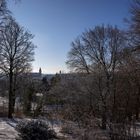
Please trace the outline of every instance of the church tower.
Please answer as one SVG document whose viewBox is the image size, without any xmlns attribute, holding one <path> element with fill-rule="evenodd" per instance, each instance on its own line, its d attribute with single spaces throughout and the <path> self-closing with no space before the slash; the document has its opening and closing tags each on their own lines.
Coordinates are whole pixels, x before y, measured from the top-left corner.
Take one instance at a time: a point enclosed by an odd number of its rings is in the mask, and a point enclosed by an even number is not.
<svg viewBox="0 0 140 140">
<path fill-rule="evenodd" d="M 40 67 L 39 70 L 39 75 L 42 76 L 42 71 Z"/>
</svg>

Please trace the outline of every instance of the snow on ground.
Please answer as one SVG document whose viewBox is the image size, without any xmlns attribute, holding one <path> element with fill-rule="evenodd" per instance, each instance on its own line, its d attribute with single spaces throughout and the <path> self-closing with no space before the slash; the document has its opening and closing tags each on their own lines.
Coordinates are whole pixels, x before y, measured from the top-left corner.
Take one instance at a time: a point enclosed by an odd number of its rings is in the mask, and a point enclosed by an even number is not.
<svg viewBox="0 0 140 140">
<path fill-rule="evenodd" d="M 64 137 L 68 140 L 77 140 L 77 138 L 78 138 L 82 139 L 83 137 L 82 133 L 83 134 L 85 135 L 84 138 L 86 135 L 91 137 L 91 140 L 92 140 L 94 136 L 95 139 L 101 139 L 101 138 L 105 140 L 106 140 L 107 137 L 104 135 L 107 133 L 104 133 L 100 130 L 88 131 L 88 132 L 84 134 L 85 131 L 81 129 L 78 129 L 72 122 L 70 126 L 66 125 L 66 127 L 64 125 L 63 128 L 66 128 L 64 129 L 63 130 L 66 131 L 67 131 L 67 128 L 70 132 L 70 130 L 74 131 L 72 133 L 68 133 L 62 132 L 62 131 L 61 127 L 62 129 L 62 123 L 61 125 L 60 121 L 54 121 L 52 122 L 48 120 L 44 119 L 41 119 L 47 122 L 50 127 L 50 128 L 54 129 L 57 134 L 57 136 L 60 136 L 58 137 L 64 139 Z M 23 120 L 28 121 L 26 120 L 30 121 L 32 119 L 28 118 L 20 119 L 16 118 L 12 119 L 4 118 L 4 117 L 2 118 L 1 116 L 0 121 L 0 140 L 16 140 L 16 138 L 18 135 L 17 131 L 15 129 L 16 126 L 19 121 L 25 121 Z M 137 130 L 140 134 L 140 123 L 136 123 L 137 129 Z M 100 137 L 100 138 L 97 137 L 101 136 Z"/>
<path fill-rule="evenodd" d="M 27 118 L 23 119 L 16 119 L 18 118 L 12 119 L 4 118 L 0 118 L 0 140 L 16 140 L 16 138 L 18 135 L 17 131 L 15 129 L 16 126 L 19 121 L 24 121 L 24 120 L 28 121 L 26 120 L 30 121 L 32 119 Z M 61 127 L 59 125 L 55 124 L 53 124 L 53 127 L 52 127 L 50 122 L 46 122 L 50 125 L 50 127 L 54 129 L 54 130 L 57 134 L 58 136 L 62 137 L 63 135 L 64 134 L 60 133 Z"/>
<path fill-rule="evenodd" d="M 13 120 L 2 118 L 0 118 L 0 140 L 15 140 L 15 139 L 18 135 L 17 136 L 17 132 L 14 127 L 15 127 L 17 122 L 16 121 L 14 122 Z"/>
<path fill-rule="evenodd" d="M 0 97 L 0 105 L 1 107 L 9 105 L 8 104 L 8 99 L 4 97 Z"/>
</svg>

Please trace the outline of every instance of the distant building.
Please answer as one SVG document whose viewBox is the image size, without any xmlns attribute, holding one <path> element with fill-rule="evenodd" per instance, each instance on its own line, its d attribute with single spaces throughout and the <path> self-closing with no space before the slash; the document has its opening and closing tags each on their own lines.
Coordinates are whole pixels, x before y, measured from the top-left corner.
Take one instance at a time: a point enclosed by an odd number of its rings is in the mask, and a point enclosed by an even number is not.
<svg viewBox="0 0 140 140">
<path fill-rule="evenodd" d="M 39 72 L 35 72 L 31 73 L 31 77 L 35 80 L 42 80 L 43 76 L 42 74 L 42 70 L 43 69 L 39 68 Z"/>
<path fill-rule="evenodd" d="M 39 73 L 41 77 L 42 75 L 42 70 L 43 69 L 39 68 Z"/>
</svg>

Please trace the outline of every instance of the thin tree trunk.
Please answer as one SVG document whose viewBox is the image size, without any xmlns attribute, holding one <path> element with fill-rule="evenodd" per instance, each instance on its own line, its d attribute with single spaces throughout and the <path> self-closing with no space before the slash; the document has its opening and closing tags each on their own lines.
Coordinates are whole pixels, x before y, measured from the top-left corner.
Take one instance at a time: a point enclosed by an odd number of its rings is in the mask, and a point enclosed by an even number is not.
<svg viewBox="0 0 140 140">
<path fill-rule="evenodd" d="M 138 89 L 138 95 L 136 101 L 136 105 L 135 109 L 136 111 L 136 120 L 140 119 L 139 118 L 139 109 L 140 97 L 140 86 Z"/>
<path fill-rule="evenodd" d="M 9 100 L 8 113 L 8 118 L 12 118 L 13 116 L 12 117 L 13 109 L 13 75 L 12 68 L 10 68 L 9 79 Z"/>
<path fill-rule="evenodd" d="M 102 129 L 104 129 L 105 131 L 106 127 L 107 120 L 106 116 L 107 118 L 106 113 L 106 107 L 103 107 L 102 118 L 102 127 L 101 125 Z"/>
<path fill-rule="evenodd" d="M 16 76 L 18 75 L 14 74 L 13 77 L 14 81 L 13 79 L 13 103 L 12 101 L 13 107 L 13 114 L 15 111 L 15 103 L 16 95 L 15 97 L 16 87 L 17 77 Z"/>
</svg>

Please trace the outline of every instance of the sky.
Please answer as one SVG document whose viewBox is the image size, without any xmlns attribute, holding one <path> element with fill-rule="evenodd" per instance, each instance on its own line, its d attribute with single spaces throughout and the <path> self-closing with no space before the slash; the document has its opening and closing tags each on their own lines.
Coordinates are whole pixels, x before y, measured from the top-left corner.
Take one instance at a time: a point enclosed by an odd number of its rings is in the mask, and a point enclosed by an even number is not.
<svg viewBox="0 0 140 140">
<path fill-rule="evenodd" d="M 22 0 L 16 3 L 12 0 L 8 0 L 8 6 L 16 20 L 21 26 L 23 26 L 35 36 L 33 42 L 37 47 L 35 50 L 35 60 L 33 63 L 33 71 L 38 73 L 40 66 L 43 73 L 51 74 L 52 73 L 56 73 L 60 71 L 65 72 L 65 73 L 69 71 L 65 63 L 67 59 L 67 55 L 71 48 L 71 42 L 73 41 L 85 31 L 90 28 L 94 28 L 97 25 L 103 25 L 101 24 L 108 25 L 106 24 L 116 25 L 120 28 L 124 28 L 128 25 L 124 22 L 124 18 L 128 18 L 130 15 L 129 11 L 131 0 Z"/>
</svg>

